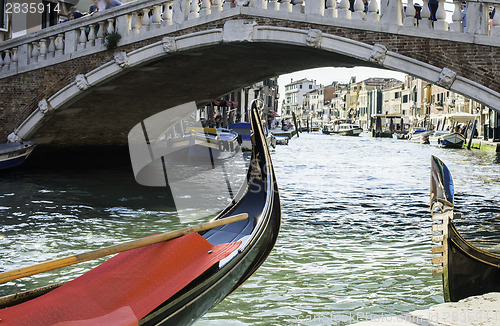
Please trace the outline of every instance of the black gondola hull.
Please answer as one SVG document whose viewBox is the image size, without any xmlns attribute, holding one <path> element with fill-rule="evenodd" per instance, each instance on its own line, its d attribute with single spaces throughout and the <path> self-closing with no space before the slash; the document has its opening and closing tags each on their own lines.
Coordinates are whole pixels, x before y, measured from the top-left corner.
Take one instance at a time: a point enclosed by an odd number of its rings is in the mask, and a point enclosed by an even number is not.
<svg viewBox="0 0 500 326">
<path fill-rule="evenodd" d="M 279 231 L 281 220 L 281 214 L 278 190 L 268 148 L 261 125 L 256 122 L 259 118 L 257 110 L 252 110 L 252 126 L 254 126 L 254 150 L 251 162 L 257 162 L 262 173 L 262 179 L 253 181 L 241 200 L 226 209 L 220 214 L 219 218 L 241 213 L 248 213 L 250 219 L 254 218 L 256 226 L 247 245 L 226 265 L 219 269 L 215 266 L 192 282 L 184 289 L 141 320 L 138 325 L 191 325 L 204 314 L 220 302 L 252 275 L 265 260 L 271 251 L 276 241 Z"/>
<path fill-rule="evenodd" d="M 433 218 L 436 222 L 433 226 L 434 235 L 432 241 L 440 243 L 433 248 L 432 252 L 440 255 L 433 258 L 433 264 L 439 264 L 439 267 L 434 268 L 433 274 L 442 274 L 444 299 L 448 302 L 456 302 L 471 296 L 482 295 L 491 292 L 500 292 L 500 255 L 477 248 L 465 240 L 460 234 L 453 223 L 453 219 L 462 215 L 454 211 L 454 187 L 451 173 L 445 164 L 434 155 L 431 160 L 431 182 L 430 205 Z"/>
<path fill-rule="evenodd" d="M 448 246 L 448 282 L 444 286 L 450 301 L 455 302 L 468 297 L 476 295 L 480 295 L 491 292 L 500 292 L 500 255 L 497 255 L 483 251 L 471 245 L 462 238 L 451 221 L 448 228 L 449 235 L 447 240 Z"/>
</svg>

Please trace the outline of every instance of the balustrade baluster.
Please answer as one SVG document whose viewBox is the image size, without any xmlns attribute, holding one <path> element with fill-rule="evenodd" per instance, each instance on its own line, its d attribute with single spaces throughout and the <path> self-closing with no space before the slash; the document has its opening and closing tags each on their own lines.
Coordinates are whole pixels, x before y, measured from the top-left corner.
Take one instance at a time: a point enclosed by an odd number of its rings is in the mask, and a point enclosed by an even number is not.
<svg viewBox="0 0 500 326">
<path fill-rule="evenodd" d="M 3 57 L 4 55 L 2 51 L 0 51 L 0 71 L 2 71 L 3 63 L 4 65 Z"/>
<path fill-rule="evenodd" d="M 114 24 L 114 19 L 112 18 L 108 19 L 107 20 L 107 28 L 106 32 L 108 35 L 114 32 L 115 31 Z M 149 18 L 148 21 L 149 23 Z"/>
<path fill-rule="evenodd" d="M 380 21 L 379 6 L 377 0 L 371 0 L 369 3 L 367 16 L 366 17 L 366 21 L 371 22 L 377 23 Z"/>
<path fill-rule="evenodd" d="M 198 0 L 191 0 L 190 12 L 188 16 L 188 20 L 190 19 L 194 19 L 199 17 L 199 14 L 200 8 Z M 226 5 L 225 3 L 224 6 Z"/>
<path fill-rule="evenodd" d="M 56 56 L 63 55 L 64 51 L 64 33 L 63 35 L 62 33 L 57 35 L 57 39 L 56 50 L 55 54 Z"/>
<path fill-rule="evenodd" d="M 155 5 L 153 8 L 153 14 L 151 18 L 152 26 L 153 28 L 157 28 L 161 26 L 161 16 L 160 12 L 161 10 L 161 6 L 159 5 Z"/>
<path fill-rule="evenodd" d="M 88 37 L 87 48 L 89 48 L 95 45 L 96 34 L 95 33 L 95 26 L 96 25 L 92 24 L 90 25 L 89 26 L 89 32 Z"/>
<path fill-rule="evenodd" d="M 162 14 L 163 24 L 165 26 L 167 26 L 172 24 L 172 16 L 171 7 L 172 1 L 168 1 L 163 4 L 163 16 Z"/>
<path fill-rule="evenodd" d="M 419 28 L 425 29 L 429 29 L 432 28 L 432 22 L 430 19 L 431 15 L 428 3 L 428 0 L 423 0 L 423 6 L 420 14 L 421 18 L 421 19 L 418 24 Z"/>
<path fill-rule="evenodd" d="M 41 39 L 39 43 L 40 45 L 40 50 L 39 48 L 40 53 L 39 58 L 42 58 L 40 59 L 45 60 L 47 57 L 47 40 L 45 39 Z"/>
<path fill-rule="evenodd" d="M 19 48 L 15 47 L 12 49 L 11 64 L 11 69 L 13 69 L 17 68 L 18 64 L 18 49 Z"/>
<path fill-rule="evenodd" d="M 413 27 L 416 26 L 416 19 L 415 17 L 416 13 L 416 9 L 415 11 L 413 0 L 408 0 L 407 5 L 405 11 L 405 16 L 403 20 L 403 26 L 409 27 Z"/>
<path fill-rule="evenodd" d="M 32 42 L 31 61 L 32 62 L 38 62 L 39 53 L 38 50 L 38 42 L 34 41 L 35 42 Z"/>
<path fill-rule="evenodd" d="M 350 6 L 350 4 L 348 0 L 341 0 L 339 4 L 338 14 L 338 18 L 347 19 L 351 19 L 351 12 L 349 8 Z"/>
<path fill-rule="evenodd" d="M 213 0 L 213 10 L 216 12 L 221 12 L 223 9 L 223 5 L 222 0 Z M 260 0 L 263 1 L 267 1 L 265 0 Z M 267 5 L 267 2 L 266 3 Z"/>
<path fill-rule="evenodd" d="M 494 4 L 495 12 L 495 14 L 492 21 L 493 26 L 491 30 L 491 35 L 494 36 L 500 36 L 500 4 Z"/>
<path fill-rule="evenodd" d="M 295 0 L 294 3 L 294 5 L 292 5 L 292 12 L 297 13 L 304 13 L 304 9 L 303 2 L 305 0 Z M 266 6 L 262 8 L 267 8 L 267 4 L 266 0 L 262 0 L 265 4 Z"/>
<path fill-rule="evenodd" d="M 269 5 L 268 9 L 273 10 L 279 11 L 279 9 L 280 3 L 275 0 L 270 0 Z"/>
<path fill-rule="evenodd" d="M 354 11 L 351 15 L 351 18 L 357 20 L 363 20 L 365 19 L 364 4 L 363 0 L 355 0 L 354 5 Z"/>
<path fill-rule="evenodd" d="M 439 3 L 438 8 L 436 14 L 436 19 L 437 19 L 434 23 L 434 29 L 436 30 L 440 30 L 447 31 L 448 29 L 448 23 L 444 20 L 446 20 L 446 12 L 444 7 L 445 3 L 445 0 L 439 0 Z"/>
<path fill-rule="evenodd" d="M 202 0 L 200 15 L 200 16 L 204 16 L 212 14 L 211 13 L 211 5 L 210 0 Z"/>
<path fill-rule="evenodd" d="M 149 8 L 146 8 L 142 9 L 142 16 L 141 23 L 140 32 L 149 31 L 150 27 Z"/>
<path fill-rule="evenodd" d="M 80 27 L 80 34 L 79 39 L 78 50 L 84 50 L 86 47 L 87 40 L 86 31 L 86 27 Z"/>
<path fill-rule="evenodd" d="M 290 0 L 282 0 L 279 10 L 282 11 L 288 12 L 292 12 L 292 7 L 293 7 Z"/>
<path fill-rule="evenodd" d="M 104 43 L 104 37 L 105 21 L 100 21 L 98 24 L 98 29 L 96 37 L 97 37 L 96 41 L 95 42 L 96 45 L 100 45 Z"/>
<path fill-rule="evenodd" d="M 336 7 L 337 3 L 336 0 L 327 0 L 326 3 L 325 17 L 332 17 L 337 18 L 337 11 Z"/>
<path fill-rule="evenodd" d="M 140 24 L 139 17 L 137 13 L 138 12 L 134 12 L 133 14 L 132 12 L 132 18 L 131 22 L 132 30 L 132 35 L 136 35 L 140 33 Z"/>
<path fill-rule="evenodd" d="M 48 56 L 48 58 L 52 58 L 55 57 L 55 49 L 56 51 L 55 44 L 55 36 L 50 36 L 52 37 L 49 37 Z"/>
<path fill-rule="evenodd" d="M 450 31 L 456 32 L 460 32 L 460 33 L 464 32 L 464 27 L 462 21 L 463 16 L 461 10 L 462 1 L 458 0 L 454 0 L 454 7 L 455 5 L 454 11 L 452 17 L 452 23 L 448 26 L 450 27 Z"/>
<path fill-rule="evenodd" d="M 5 72 L 9 70 L 10 68 L 11 59 L 10 58 L 10 50 L 6 50 L 4 51 L 5 55 L 4 60 L 4 64 L 2 68 L 2 71 Z"/>
</svg>

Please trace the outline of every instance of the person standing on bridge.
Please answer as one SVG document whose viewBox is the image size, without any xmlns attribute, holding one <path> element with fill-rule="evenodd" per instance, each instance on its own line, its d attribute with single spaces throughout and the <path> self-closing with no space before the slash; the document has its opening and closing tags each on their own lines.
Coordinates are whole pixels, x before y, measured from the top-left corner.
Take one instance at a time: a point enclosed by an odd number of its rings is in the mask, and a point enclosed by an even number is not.
<svg viewBox="0 0 500 326">
<path fill-rule="evenodd" d="M 106 8 L 106 2 L 103 0 L 93 0 L 93 6 L 92 4 L 89 8 L 89 14 L 91 15 L 99 11 L 104 11 Z"/>
<path fill-rule="evenodd" d="M 116 0 L 106 0 L 106 9 L 118 6 L 120 6 L 123 4 L 120 1 Z"/>
<path fill-rule="evenodd" d="M 431 20 L 433 21 L 437 21 L 436 14 L 439 4 L 438 0 L 429 0 L 429 2 L 428 3 L 431 14 Z"/>
</svg>

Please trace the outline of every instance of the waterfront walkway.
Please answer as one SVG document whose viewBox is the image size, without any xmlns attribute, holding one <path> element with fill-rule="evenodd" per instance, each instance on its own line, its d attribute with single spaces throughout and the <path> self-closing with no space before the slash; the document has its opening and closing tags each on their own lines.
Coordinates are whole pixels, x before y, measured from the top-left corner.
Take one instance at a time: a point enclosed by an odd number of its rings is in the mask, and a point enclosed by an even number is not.
<svg viewBox="0 0 500 326">
<path fill-rule="evenodd" d="M 406 326 L 414 325 L 435 326 L 487 326 L 500 325 L 500 293 L 491 293 L 480 296 L 476 296 L 464 299 L 457 302 L 442 303 L 425 310 L 417 310 L 404 315 L 387 317 L 357 323 L 352 325 L 359 326 L 369 326 L 380 325 L 387 326 L 391 325 Z"/>
</svg>

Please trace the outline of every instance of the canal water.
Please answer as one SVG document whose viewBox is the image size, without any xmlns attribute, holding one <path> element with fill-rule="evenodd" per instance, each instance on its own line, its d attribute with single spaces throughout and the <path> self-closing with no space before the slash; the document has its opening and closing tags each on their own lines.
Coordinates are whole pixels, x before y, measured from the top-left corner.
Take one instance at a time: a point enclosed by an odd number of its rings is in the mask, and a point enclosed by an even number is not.
<svg viewBox="0 0 500 326">
<path fill-rule="evenodd" d="M 241 287 L 197 322 L 196 326 L 227 325 L 343 325 L 385 315 L 402 314 L 442 302 L 441 280 L 431 276 L 431 218 L 429 210 L 430 155 L 436 155 L 448 165 L 454 177 L 457 209 L 463 213 L 463 219 L 455 221 L 460 231 L 475 244 L 486 249 L 500 252 L 500 206 L 497 201 L 500 188 L 500 156 L 494 153 L 445 149 L 390 139 L 376 139 L 363 135 L 357 138 L 302 133 L 299 138 L 293 138 L 288 146 L 278 146 L 272 153 L 282 204 L 282 228 L 276 246 L 263 266 Z M 193 221 L 186 222 L 170 209 L 163 189 L 136 186 L 129 166 L 110 169 L 19 169 L 0 174 L 0 270 L 4 271 L 55 258 L 185 226 Z M 2 295 L 71 279 L 99 262 L 92 262 L 2 285 L 0 291 Z"/>
</svg>

